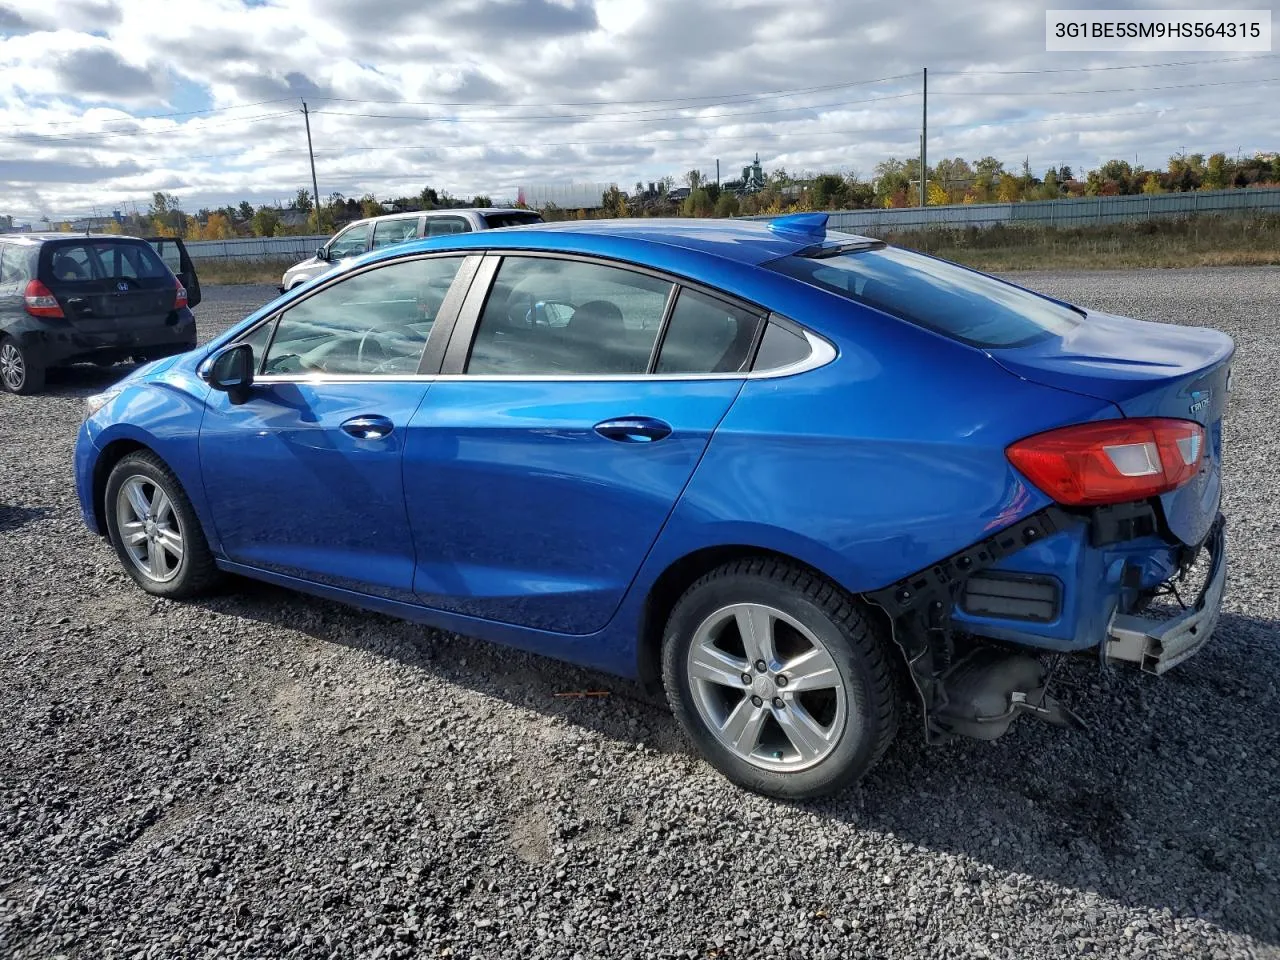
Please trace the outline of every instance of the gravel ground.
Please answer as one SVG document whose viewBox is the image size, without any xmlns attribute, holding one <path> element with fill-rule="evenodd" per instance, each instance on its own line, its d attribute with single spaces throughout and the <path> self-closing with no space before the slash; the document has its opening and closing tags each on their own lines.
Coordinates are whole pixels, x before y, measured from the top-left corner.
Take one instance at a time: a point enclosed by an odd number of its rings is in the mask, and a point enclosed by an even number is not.
<svg viewBox="0 0 1280 960">
<path fill-rule="evenodd" d="M 1225 614 L 1213 645 L 1163 679 L 1072 666 L 1064 696 L 1090 720 L 1092 733 L 1070 733 L 1023 721 L 998 743 L 966 742 L 928 751 L 908 727 L 881 766 L 857 789 L 825 803 L 791 807 L 739 792 L 690 755 L 668 714 L 641 701 L 625 683 L 244 581 L 198 605 L 155 601 L 133 588 L 108 546 L 81 528 L 69 466 L 81 399 L 113 377 L 89 368 L 56 377 L 47 396 L 0 399 L 0 956 L 19 958 L 174 957 L 1061 957 L 1280 957 L 1280 707 L 1277 473 L 1280 270 L 1261 269 L 1020 275 L 1019 282 L 1108 310 L 1229 330 L 1241 345 L 1227 439 L 1232 573 Z M 209 288 L 197 315 L 209 335 L 270 296 L 270 288 Z M 588 688 L 613 692 L 590 700 L 555 696 Z"/>
</svg>

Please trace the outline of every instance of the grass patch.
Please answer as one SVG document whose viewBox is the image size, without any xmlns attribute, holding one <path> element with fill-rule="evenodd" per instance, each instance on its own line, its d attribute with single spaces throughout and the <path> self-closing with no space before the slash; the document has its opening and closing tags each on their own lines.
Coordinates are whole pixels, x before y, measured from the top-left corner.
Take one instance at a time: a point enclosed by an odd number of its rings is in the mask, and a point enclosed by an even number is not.
<svg viewBox="0 0 1280 960">
<path fill-rule="evenodd" d="M 984 229 L 932 229 L 885 235 L 887 241 L 987 271 L 1031 269 L 1113 269 L 1280 265 L 1280 215 L 1245 217 L 1202 217 L 1174 220 L 1157 220 L 1100 226 L 1076 227 L 1013 226 L 999 225 Z"/>
<path fill-rule="evenodd" d="M 198 276 L 202 284 L 268 284 L 272 286 L 279 286 L 284 271 L 298 261 L 294 259 L 268 260 L 235 259 L 231 260 L 197 259 L 194 264 Z"/>
</svg>

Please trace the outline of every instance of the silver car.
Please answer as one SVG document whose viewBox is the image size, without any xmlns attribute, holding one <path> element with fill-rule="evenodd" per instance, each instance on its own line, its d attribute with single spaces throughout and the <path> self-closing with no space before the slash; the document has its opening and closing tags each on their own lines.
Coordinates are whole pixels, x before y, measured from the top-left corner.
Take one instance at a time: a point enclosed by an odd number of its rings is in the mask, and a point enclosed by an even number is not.
<svg viewBox="0 0 1280 960">
<path fill-rule="evenodd" d="M 368 251 L 415 239 L 537 223 L 542 223 L 542 217 L 535 211 L 510 208 L 467 208 L 392 214 L 356 221 L 340 231 L 318 250 L 316 255 L 292 266 L 285 272 L 279 289 L 283 293 L 306 281 L 340 267 L 356 257 Z"/>
</svg>

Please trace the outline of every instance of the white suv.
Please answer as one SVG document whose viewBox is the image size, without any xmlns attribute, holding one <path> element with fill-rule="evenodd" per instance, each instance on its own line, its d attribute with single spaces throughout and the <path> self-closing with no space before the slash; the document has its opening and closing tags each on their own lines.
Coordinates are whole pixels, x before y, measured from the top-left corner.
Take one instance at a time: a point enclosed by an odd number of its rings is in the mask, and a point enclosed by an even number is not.
<svg viewBox="0 0 1280 960">
<path fill-rule="evenodd" d="M 510 208 L 467 208 L 393 214 L 356 221 L 340 231 L 311 257 L 292 266 L 285 272 L 279 289 L 283 293 L 304 282 L 341 266 L 347 261 L 368 251 L 415 239 L 498 228 L 541 223 L 543 218 L 535 211 Z"/>
</svg>

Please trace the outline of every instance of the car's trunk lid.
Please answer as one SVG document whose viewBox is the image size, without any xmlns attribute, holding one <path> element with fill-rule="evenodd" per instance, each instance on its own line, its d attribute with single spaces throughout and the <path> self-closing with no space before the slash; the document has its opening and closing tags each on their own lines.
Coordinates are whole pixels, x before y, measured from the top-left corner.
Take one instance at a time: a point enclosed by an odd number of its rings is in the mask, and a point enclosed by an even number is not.
<svg viewBox="0 0 1280 960">
<path fill-rule="evenodd" d="M 1185 544 L 1199 544 L 1208 533 L 1218 511 L 1221 487 L 1222 425 L 1234 342 L 1216 330 L 1142 321 L 1090 311 L 1085 320 L 1064 335 L 1049 337 L 1025 346 L 988 351 L 991 358 L 1012 373 L 1029 381 L 1112 402 L 1126 417 L 1166 417 L 1198 421 L 1206 427 L 1206 448 L 1203 469 L 1192 481 L 1160 498 L 1170 531 Z"/>
<path fill-rule="evenodd" d="M 86 333 L 124 332 L 154 327 L 166 322 L 176 306 L 177 281 L 152 248 L 141 241 L 96 237 L 86 237 L 51 243 L 41 259 L 40 278 L 57 300 L 66 318 L 74 323 L 77 330 Z"/>
<path fill-rule="evenodd" d="M 172 280 L 161 280 L 113 278 L 50 284 L 50 290 L 58 300 L 67 318 L 76 323 L 77 329 L 87 332 L 139 329 L 163 323 L 175 306 L 176 288 Z"/>
</svg>

